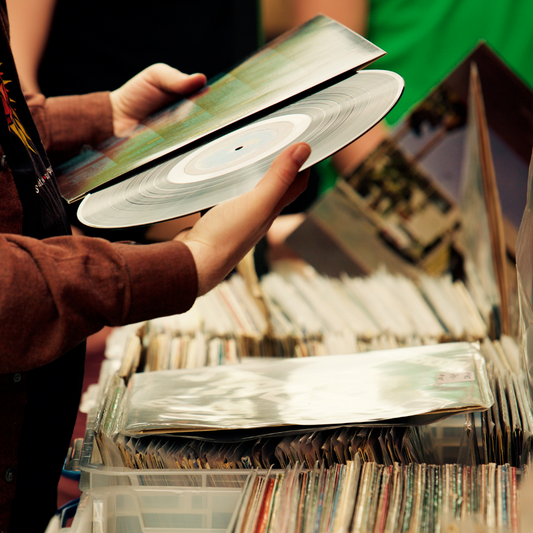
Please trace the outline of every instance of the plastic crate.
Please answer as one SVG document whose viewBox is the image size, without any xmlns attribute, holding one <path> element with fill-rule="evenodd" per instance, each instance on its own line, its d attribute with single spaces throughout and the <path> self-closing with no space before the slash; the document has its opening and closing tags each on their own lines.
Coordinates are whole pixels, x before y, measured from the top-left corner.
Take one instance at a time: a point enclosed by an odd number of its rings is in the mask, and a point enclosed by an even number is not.
<svg viewBox="0 0 533 533">
<path fill-rule="evenodd" d="M 94 489 L 116 486 L 206 488 L 241 489 L 252 471 L 248 470 L 200 470 L 195 469 L 187 470 L 164 470 L 150 469 L 136 470 L 125 467 L 107 467 L 100 462 L 98 450 L 94 443 L 94 433 L 93 429 L 87 429 L 79 457 L 72 457 L 70 468 L 81 471 L 79 487 L 82 492 Z"/>
<path fill-rule="evenodd" d="M 135 470 L 125 467 L 106 467 L 102 462 L 94 438 L 92 423 L 94 412 L 89 415 L 87 430 L 83 441 L 83 445 L 78 447 L 78 455 L 72 459 L 70 469 L 81 470 L 80 483 L 80 490 L 85 491 L 91 489 L 110 486 L 154 486 L 158 487 L 173 486 L 193 486 L 216 487 L 231 482 L 227 472 L 231 472 L 233 487 L 242 487 L 249 473 L 247 470 Z M 464 435 L 465 421 L 465 414 L 459 414 L 429 425 L 429 427 L 436 464 L 457 463 L 461 456 L 461 447 Z M 478 412 L 474 416 L 478 443 L 481 443 L 480 436 L 481 424 Z M 223 475 L 220 479 L 217 474 Z"/>
<path fill-rule="evenodd" d="M 84 493 L 73 521 L 68 533 L 91 533 L 95 532 L 116 533 L 126 532 L 131 533 L 221 533 L 225 532 L 235 511 L 242 491 L 237 488 L 199 488 L 114 486 L 103 489 L 93 489 Z"/>
</svg>

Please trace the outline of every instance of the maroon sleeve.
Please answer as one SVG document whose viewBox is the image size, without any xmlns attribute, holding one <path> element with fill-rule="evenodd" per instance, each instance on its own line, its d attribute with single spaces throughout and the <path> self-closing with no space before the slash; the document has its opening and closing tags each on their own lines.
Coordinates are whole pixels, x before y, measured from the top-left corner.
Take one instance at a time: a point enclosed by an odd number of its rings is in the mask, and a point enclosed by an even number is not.
<svg viewBox="0 0 533 533">
<path fill-rule="evenodd" d="M 185 244 L 176 241 L 146 245 L 111 243 L 102 239 L 68 236 L 39 240 L 16 235 L 0 235 L 0 254 L 2 258 L 0 306 L 0 345 L 4 354 L 0 361 L 0 374 L 31 369 L 48 363 L 106 325 L 117 326 L 183 312 L 190 308 L 197 295 L 197 275 L 193 257 Z"/>
<path fill-rule="evenodd" d="M 46 98 L 41 94 L 26 94 L 25 96 L 34 120 L 41 136 L 44 146 L 53 162 L 63 161 L 77 154 L 84 144 L 95 146 L 113 135 L 112 108 L 108 91 L 81 95 Z"/>
</svg>

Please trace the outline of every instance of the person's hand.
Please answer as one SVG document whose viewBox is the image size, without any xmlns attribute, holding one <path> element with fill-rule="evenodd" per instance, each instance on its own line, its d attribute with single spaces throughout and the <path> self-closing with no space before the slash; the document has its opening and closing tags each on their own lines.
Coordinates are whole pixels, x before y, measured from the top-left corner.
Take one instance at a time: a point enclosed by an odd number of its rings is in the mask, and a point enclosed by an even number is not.
<svg viewBox="0 0 533 533">
<path fill-rule="evenodd" d="M 202 74 L 185 74 L 174 68 L 162 63 L 151 65 L 132 78 L 122 86 L 111 93 L 111 102 L 113 110 L 113 120 L 114 134 L 118 136 L 136 125 L 150 114 L 173 101 L 178 97 L 183 97 L 200 89 L 206 84 L 206 77 Z"/>
<path fill-rule="evenodd" d="M 222 203 L 208 211 L 188 232 L 181 233 L 176 238 L 188 246 L 194 258 L 198 276 L 198 296 L 204 294 L 220 283 L 255 244 L 264 236 L 274 220 L 285 206 L 292 202 L 306 188 L 309 175 L 309 171 L 299 172 L 300 168 L 310 155 L 311 148 L 306 143 L 298 143 L 286 149 L 276 158 L 268 171 L 254 189 L 238 197 Z"/>
</svg>

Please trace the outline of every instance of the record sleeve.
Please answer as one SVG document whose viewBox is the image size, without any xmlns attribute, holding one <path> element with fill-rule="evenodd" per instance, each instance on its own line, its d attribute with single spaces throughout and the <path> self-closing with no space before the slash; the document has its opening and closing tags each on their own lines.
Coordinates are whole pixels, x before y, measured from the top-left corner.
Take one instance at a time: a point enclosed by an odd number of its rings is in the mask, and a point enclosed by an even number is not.
<svg viewBox="0 0 533 533">
<path fill-rule="evenodd" d="M 60 192 L 69 203 L 81 198 L 89 191 L 212 133 L 299 95 L 312 88 L 363 67 L 382 56 L 385 52 L 348 28 L 325 16 L 319 15 L 301 26 L 282 35 L 262 47 L 258 51 L 227 73 L 210 80 L 204 89 L 149 116 L 132 131 L 119 137 L 114 137 L 94 148 L 89 147 L 77 157 L 56 168 Z"/>
<path fill-rule="evenodd" d="M 243 430 L 247 428 L 268 428 L 292 425 L 300 426 L 358 424 L 437 412 L 450 414 L 463 411 L 487 409 L 493 401 L 483 360 L 478 351 L 468 343 L 448 343 L 448 344 L 344 355 L 265 361 L 261 360 L 235 365 L 176 371 L 138 373 L 130 380 L 128 404 L 125 408 L 125 424 L 121 431 L 125 435 L 165 433 L 181 433 L 197 430 Z"/>
</svg>

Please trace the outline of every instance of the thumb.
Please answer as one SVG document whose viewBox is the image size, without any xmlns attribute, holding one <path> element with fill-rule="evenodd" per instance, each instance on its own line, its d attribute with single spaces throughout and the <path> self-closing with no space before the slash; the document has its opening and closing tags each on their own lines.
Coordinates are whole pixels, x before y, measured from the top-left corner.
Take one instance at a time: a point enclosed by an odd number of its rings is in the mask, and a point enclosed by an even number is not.
<svg viewBox="0 0 533 533">
<path fill-rule="evenodd" d="M 276 216 L 283 208 L 294 200 L 300 194 L 306 189 L 309 174 L 308 171 L 304 172 L 298 172 L 302 166 L 309 157 L 311 153 L 311 149 L 309 145 L 305 143 L 297 143 L 284 150 L 273 162 L 269 170 L 255 188 L 255 193 L 262 197 L 265 211 L 269 211 Z"/>
</svg>

